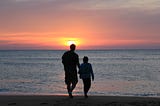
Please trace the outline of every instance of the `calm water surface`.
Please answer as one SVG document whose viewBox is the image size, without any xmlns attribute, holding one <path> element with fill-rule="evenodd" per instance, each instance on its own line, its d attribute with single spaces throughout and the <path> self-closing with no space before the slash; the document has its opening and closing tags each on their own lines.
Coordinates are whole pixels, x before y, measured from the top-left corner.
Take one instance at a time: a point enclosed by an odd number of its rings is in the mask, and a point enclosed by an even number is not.
<svg viewBox="0 0 160 106">
<path fill-rule="evenodd" d="M 92 84 L 92 86 L 89 93 L 92 95 L 96 95 L 129 96 L 156 96 L 154 97 L 160 96 L 160 50 L 94 50 L 90 51 L 76 51 L 79 55 L 81 64 L 83 56 L 88 56 L 90 60 L 88 61 L 92 64 L 95 76 L 95 80 Z M 45 94 L 52 95 L 57 94 L 62 95 L 67 94 L 66 87 L 64 81 L 64 73 L 63 66 L 61 62 L 61 57 L 64 51 L 49 51 L 45 50 L 39 51 L 17 51 L 11 50 L 13 51 L 0 51 L 0 95 L 14 94 L 21 95 L 35 94 L 36 95 L 40 94 L 41 95 Z M 83 92 L 82 82 L 80 78 L 74 93 L 76 95 L 82 95 Z"/>
</svg>

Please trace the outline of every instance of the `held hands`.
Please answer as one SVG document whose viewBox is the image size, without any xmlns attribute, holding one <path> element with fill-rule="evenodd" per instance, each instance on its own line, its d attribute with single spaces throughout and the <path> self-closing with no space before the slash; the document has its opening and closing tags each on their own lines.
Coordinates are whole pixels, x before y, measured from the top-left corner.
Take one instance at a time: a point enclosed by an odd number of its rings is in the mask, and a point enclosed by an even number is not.
<svg viewBox="0 0 160 106">
<path fill-rule="evenodd" d="M 94 81 L 94 78 L 92 76 L 92 81 Z"/>
</svg>

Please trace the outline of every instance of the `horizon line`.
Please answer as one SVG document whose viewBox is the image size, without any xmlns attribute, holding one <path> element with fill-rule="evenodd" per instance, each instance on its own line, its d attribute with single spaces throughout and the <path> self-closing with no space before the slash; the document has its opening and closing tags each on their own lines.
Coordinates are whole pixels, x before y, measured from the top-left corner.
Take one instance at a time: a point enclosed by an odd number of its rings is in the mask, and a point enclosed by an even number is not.
<svg viewBox="0 0 160 106">
<path fill-rule="evenodd" d="M 74 51 L 81 51 L 81 50 L 83 51 L 94 50 L 92 51 L 96 50 L 94 51 L 103 50 L 160 50 L 160 48 L 114 48 L 112 49 L 77 49 Z M 68 50 L 70 49 L 0 49 L 0 51 L 61 51 Z"/>
</svg>

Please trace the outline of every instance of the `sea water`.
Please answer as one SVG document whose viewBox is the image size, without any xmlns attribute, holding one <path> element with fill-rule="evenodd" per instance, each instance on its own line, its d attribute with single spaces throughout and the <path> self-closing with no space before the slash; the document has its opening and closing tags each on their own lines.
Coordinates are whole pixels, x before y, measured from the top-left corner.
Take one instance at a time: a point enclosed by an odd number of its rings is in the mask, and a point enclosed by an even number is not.
<svg viewBox="0 0 160 106">
<path fill-rule="evenodd" d="M 95 77 L 95 79 L 92 83 L 91 90 L 90 88 L 89 94 L 92 95 L 118 96 L 152 96 L 156 97 L 160 96 L 160 50 L 149 50 L 77 50 L 76 52 L 79 56 L 80 63 L 82 63 L 83 56 L 89 56 L 89 61 L 92 65 Z M 61 57 L 65 51 L 61 50 L 4 50 L 0 52 L 0 95 L 60 95 L 66 95 L 67 93 L 66 86 L 64 82 L 64 69 L 62 63 Z M 73 93 L 75 95 L 83 95 L 83 88 L 82 81 L 83 80 L 79 79 L 78 83 Z"/>
</svg>

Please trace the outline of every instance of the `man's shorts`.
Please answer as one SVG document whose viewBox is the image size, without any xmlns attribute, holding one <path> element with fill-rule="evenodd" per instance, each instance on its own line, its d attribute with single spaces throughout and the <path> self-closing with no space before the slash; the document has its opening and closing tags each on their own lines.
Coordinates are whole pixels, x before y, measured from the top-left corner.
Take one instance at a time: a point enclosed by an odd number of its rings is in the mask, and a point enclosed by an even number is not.
<svg viewBox="0 0 160 106">
<path fill-rule="evenodd" d="M 77 84 L 78 82 L 78 80 L 77 73 L 65 73 L 65 82 L 67 85 L 70 84 Z"/>
</svg>

